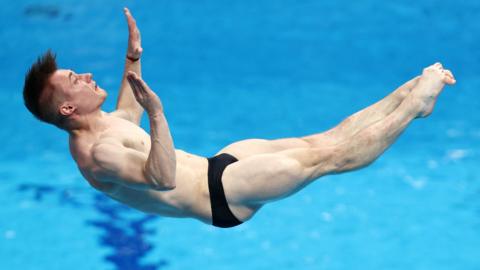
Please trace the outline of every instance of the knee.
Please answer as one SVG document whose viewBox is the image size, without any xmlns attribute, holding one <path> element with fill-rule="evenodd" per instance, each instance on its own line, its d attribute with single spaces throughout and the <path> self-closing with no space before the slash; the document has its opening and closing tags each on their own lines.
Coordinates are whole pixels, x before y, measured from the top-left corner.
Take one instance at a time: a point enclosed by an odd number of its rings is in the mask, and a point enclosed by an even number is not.
<svg viewBox="0 0 480 270">
<path fill-rule="evenodd" d="M 355 149 L 352 149 L 349 142 L 343 142 L 345 143 L 340 143 L 326 149 L 320 149 L 319 151 L 323 151 L 322 155 L 323 159 L 319 162 L 319 166 L 322 166 L 325 174 L 335 174 L 349 171 L 353 170 L 357 168 L 359 163 L 358 157 L 355 153 Z"/>
<path fill-rule="evenodd" d="M 337 146 L 315 147 L 316 146 L 306 149 L 305 158 L 299 160 L 301 164 L 304 168 L 312 173 L 312 179 L 317 178 L 324 175 L 334 174 L 346 167 L 348 162 L 345 158 L 345 155 L 341 154 L 343 150 Z"/>
<path fill-rule="evenodd" d="M 360 145 L 356 142 L 350 142 L 341 147 L 338 147 L 332 156 L 332 173 L 341 173 L 360 169 L 368 166 L 374 162 L 375 158 L 361 150 L 360 147 L 363 147 L 368 144 L 364 142 Z"/>
<path fill-rule="evenodd" d="M 302 140 L 305 145 L 305 147 L 313 149 L 317 148 L 321 148 L 330 147 L 337 144 L 340 141 L 338 136 L 333 132 L 332 131 L 328 131 L 326 132 L 325 132 L 309 136 L 299 138 L 299 140 Z"/>
</svg>

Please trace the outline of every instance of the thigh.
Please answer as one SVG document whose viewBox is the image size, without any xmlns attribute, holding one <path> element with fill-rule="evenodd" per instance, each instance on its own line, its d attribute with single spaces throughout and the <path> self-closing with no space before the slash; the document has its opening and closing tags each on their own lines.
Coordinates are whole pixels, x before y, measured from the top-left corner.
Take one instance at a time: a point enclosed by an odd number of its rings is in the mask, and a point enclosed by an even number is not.
<svg viewBox="0 0 480 270">
<path fill-rule="evenodd" d="M 286 197 L 296 192 L 308 184 L 318 176 L 318 160 L 322 159 L 317 149 L 307 148 L 296 148 L 275 153 L 267 154 L 261 154 L 249 157 L 227 166 L 224 172 L 222 179 L 227 200 L 232 204 L 243 205 L 259 205 Z"/>
<path fill-rule="evenodd" d="M 290 149 L 297 148 L 304 148 L 309 146 L 308 142 L 301 138 L 283 138 L 281 139 L 270 140 L 262 139 L 249 139 L 235 142 L 225 147 L 219 151 L 216 155 L 222 153 L 226 153 L 230 154 L 234 156 L 239 160 L 247 158 L 255 155 L 264 154 L 274 153 Z"/>
</svg>

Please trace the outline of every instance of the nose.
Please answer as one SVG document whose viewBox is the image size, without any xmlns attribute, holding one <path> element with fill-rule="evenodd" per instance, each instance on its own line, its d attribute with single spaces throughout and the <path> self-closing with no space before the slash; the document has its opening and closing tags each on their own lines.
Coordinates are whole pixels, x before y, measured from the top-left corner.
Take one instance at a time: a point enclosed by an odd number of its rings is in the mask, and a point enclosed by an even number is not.
<svg viewBox="0 0 480 270">
<path fill-rule="evenodd" d="M 90 83 L 92 79 L 92 73 L 85 73 L 84 75 L 83 73 L 83 78 L 85 79 L 87 83 Z"/>
</svg>

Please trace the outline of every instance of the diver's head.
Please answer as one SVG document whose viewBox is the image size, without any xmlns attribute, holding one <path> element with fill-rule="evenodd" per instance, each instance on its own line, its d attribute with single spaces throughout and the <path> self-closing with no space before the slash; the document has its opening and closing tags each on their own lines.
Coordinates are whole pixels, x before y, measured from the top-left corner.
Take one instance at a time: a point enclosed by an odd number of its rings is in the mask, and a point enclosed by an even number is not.
<svg viewBox="0 0 480 270">
<path fill-rule="evenodd" d="M 25 104 L 28 109 L 37 119 L 54 125 L 62 129 L 68 129 L 77 118 L 98 111 L 105 100 L 107 95 L 106 91 L 97 86 L 90 73 L 78 74 L 71 70 L 57 68 L 55 56 L 51 51 L 47 51 L 45 54 L 38 58 L 27 73 L 25 79 L 23 94 Z"/>
</svg>

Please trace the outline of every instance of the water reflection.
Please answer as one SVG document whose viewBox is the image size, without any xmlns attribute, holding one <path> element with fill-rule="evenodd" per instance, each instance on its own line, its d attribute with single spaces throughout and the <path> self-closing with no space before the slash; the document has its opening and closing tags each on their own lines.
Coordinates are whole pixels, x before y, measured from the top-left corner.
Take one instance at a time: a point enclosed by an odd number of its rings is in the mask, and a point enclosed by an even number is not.
<svg viewBox="0 0 480 270">
<path fill-rule="evenodd" d="M 67 189 L 63 189 L 48 185 L 30 184 L 22 184 L 17 187 L 17 191 L 31 196 L 36 202 L 41 202 L 50 196 L 56 197 L 58 204 L 63 206 L 67 205 L 74 208 L 91 208 L 98 214 L 99 218 L 87 220 L 86 225 L 94 227 L 101 231 L 100 238 L 98 242 L 101 245 L 110 248 L 112 252 L 104 257 L 104 259 L 115 266 L 115 269 L 122 270 L 158 270 L 168 266 L 169 262 L 163 258 L 153 263 L 144 263 L 140 262 L 154 249 L 154 245 L 146 240 L 146 236 L 155 234 L 155 230 L 151 229 L 146 229 L 147 224 L 157 218 L 156 216 L 140 214 L 127 207 L 113 201 L 104 195 L 99 193 L 92 193 L 88 192 L 88 200 L 79 200 L 79 196 L 72 194 L 78 194 Z"/>
</svg>

